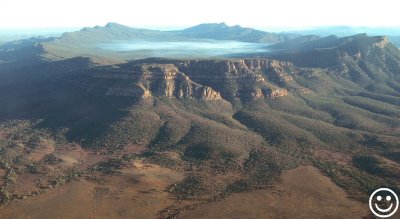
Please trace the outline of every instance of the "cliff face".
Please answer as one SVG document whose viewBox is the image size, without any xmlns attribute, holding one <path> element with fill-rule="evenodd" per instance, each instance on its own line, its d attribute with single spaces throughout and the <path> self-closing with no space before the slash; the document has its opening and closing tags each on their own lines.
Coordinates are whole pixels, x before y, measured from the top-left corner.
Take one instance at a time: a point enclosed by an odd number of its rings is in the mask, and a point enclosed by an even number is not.
<svg viewBox="0 0 400 219">
<path fill-rule="evenodd" d="M 183 99 L 204 100 L 211 101 L 223 99 L 230 101 L 234 100 L 249 101 L 261 98 L 273 98 L 282 97 L 288 95 L 288 90 L 281 85 L 293 80 L 291 75 L 299 71 L 294 65 L 288 62 L 284 62 L 270 59 L 240 59 L 236 60 L 199 60 L 177 61 L 164 61 L 161 63 L 136 63 L 134 62 L 117 66 L 105 66 L 92 69 L 88 75 L 89 77 L 84 84 L 91 84 L 87 87 L 100 87 L 105 90 L 104 94 L 108 96 L 128 96 L 145 98 L 160 97 Z"/>
<path fill-rule="evenodd" d="M 376 41 L 377 42 L 373 43 L 373 46 L 377 47 L 383 49 L 381 48 L 385 48 L 389 43 L 389 42 L 388 38 L 386 36 L 382 36 L 380 37 L 376 37 Z"/>
<path fill-rule="evenodd" d="M 106 90 L 105 95 L 110 96 L 130 96 L 135 97 L 150 98 L 153 96 L 162 96 L 170 98 L 208 100 L 217 100 L 221 99 L 220 94 L 211 88 L 194 82 L 182 72 L 180 72 L 174 64 L 143 64 L 131 66 L 129 69 L 114 69 L 110 72 L 106 72 L 109 69 L 95 70 L 92 76 L 92 82 L 106 84 L 104 87 Z"/>
<path fill-rule="evenodd" d="M 286 72 L 289 70 L 295 72 L 296 68 L 289 62 L 282 62 L 270 59 L 239 59 L 237 60 L 224 60 L 220 61 L 210 60 L 194 60 L 177 63 L 178 68 L 182 71 L 187 73 L 192 80 L 211 87 L 221 93 L 223 97 L 229 100 L 231 99 L 238 98 L 245 101 L 261 98 L 272 98 L 281 96 L 285 96 L 289 93 L 286 89 L 279 87 L 283 82 L 287 82 L 294 79 Z"/>
<path fill-rule="evenodd" d="M 177 67 L 171 64 L 159 65 L 147 65 L 141 66 L 143 70 L 148 76 L 140 82 L 152 92 L 159 96 L 174 97 L 179 98 L 209 100 L 217 100 L 221 99 L 220 94 L 209 87 L 201 85 L 192 81 L 185 73 L 179 71 Z"/>
</svg>

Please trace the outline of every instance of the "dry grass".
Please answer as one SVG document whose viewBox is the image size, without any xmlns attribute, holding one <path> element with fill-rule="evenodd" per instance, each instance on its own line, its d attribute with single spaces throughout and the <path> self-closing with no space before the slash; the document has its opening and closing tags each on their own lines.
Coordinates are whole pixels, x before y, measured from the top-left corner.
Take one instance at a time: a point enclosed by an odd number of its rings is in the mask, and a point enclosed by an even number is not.
<svg viewBox="0 0 400 219">
<path fill-rule="evenodd" d="M 107 179 L 101 183 L 93 180 L 88 181 L 84 179 L 67 184 L 57 189 L 49 190 L 44 194 L 26 199 L 14 201 L 8 205 L 1 208 L 0 213 L 0 218 L 156 218 L 159 211 L 173 204 L 174 200 L 169 198 L 169 194 L 164 190 L 168 185 L 182 179 L 182 175 L 172 170 L 155 165 L 142 163 L 141 161 L 134 161 L 130 167 L 119 170 L 119 175 L 105 176 L 100 175 L 97 177 L 103 177 Z"/>
<path fill-rule="evenodd" d="M 184 212 L 180 218 L 359 218 L 368 215 L 368 208 L 366 204 L 358 202 L 348 199 L 346 193 L 332 182 L 329 178 L 323 175 L 316 168 L 309 166 L 302 166 L 297 168 L 283 172 L 281 182 L 276 184 L 270 189 L 234 194 L 221 201 L 204 205 L 198 208 Z"/>
</svg>

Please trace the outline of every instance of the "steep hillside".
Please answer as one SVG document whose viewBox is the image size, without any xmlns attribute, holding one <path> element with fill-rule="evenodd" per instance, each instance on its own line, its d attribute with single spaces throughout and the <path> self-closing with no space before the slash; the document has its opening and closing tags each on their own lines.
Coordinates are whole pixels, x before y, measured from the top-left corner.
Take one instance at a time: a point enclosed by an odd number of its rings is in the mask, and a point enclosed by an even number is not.
<svg viewBox="0 0 400 219">
<path fill-rule="evenodd" d="M 364 34 L 342 38 L 331 37 L 323 38 L 302 43 L 295 46 L 294 50 L 291 50 L 290 44 L 284 44 L 276 45 L 276 48 L 282 48 L 287 52 L 278 52 L 275 57 L 291 61 L 300 66 L 314 67 L 327 69 L 338 77 L 354 83 L 370 91 L 384 94 L 395 95 L 399 90 L 399 86 L 400 56 L 400 52 L 397 47 L 390 43 L 387 37 L 369 37 Z"/>
<path fill-rule="evenodd" d="M 4 68 L 16 66 L 37 64 L 43 62 L 42 55 L 46 52 L 41 43 L 48 42 L 53 40 L 53 38 L 31 38 L 27 39 L 10 42 L 0 45 L 0 65 L 2 69 Z"/>
</svg>

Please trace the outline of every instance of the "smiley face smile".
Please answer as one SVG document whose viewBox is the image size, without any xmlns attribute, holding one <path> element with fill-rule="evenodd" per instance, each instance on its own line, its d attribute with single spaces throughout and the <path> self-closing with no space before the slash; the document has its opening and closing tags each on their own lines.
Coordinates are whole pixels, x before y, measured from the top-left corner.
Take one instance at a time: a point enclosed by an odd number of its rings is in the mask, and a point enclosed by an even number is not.
<svg viewBox="0 0 400 219">
<path fill-rule="evenodd" d="M 392 208 L 393 207 L 393 203 L 391 203 L 389 207 L 385 209 L 380 208 L 375 202 L 375 206 L 377 210 L 383 213 L 389 212 Z"/>
</svg>

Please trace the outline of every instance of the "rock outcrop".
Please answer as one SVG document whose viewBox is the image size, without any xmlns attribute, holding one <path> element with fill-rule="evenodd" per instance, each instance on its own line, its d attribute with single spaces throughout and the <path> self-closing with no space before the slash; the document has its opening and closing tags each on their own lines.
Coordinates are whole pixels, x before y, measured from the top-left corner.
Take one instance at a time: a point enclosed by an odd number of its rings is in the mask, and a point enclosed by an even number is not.
<svg viewBox="0 0 400 219">
<path fill-rule="evenodd" d="M 187 73 L 192 80 L 211 87 L 221 93 L 222 97 L 231 100 L 238 98 L 243 101 L 247 101 L 262 98 L 273 98 L 287 95 L 287 90 L 279 87 L 283 83 L 293 80 L 292 76 L 286 71 L 297 72 L 297 69 L 290 62 L 283 62 L 271 59 L 235 59 L 233 60 L 192 60 L 177 63 L 179 70 Z M 279 89 L 279 95 L 276 94 Z"/>
<path fill-rule="evenodd" d="M 217 92 L 210 87 L 202 85 L 192 81 L 189 77 L 182 72 L 180 72 L 176 66 L 172 64 L 142 64 L 138 65 L 129 66 L 129 68 L 99 69 L 94 70 L 91 81 L 96 84 L 100 83 L 108 85 L 103 88 L 106 88 L 105 95 L 110 96 L 129 96 L 146 98 L 150 98 L 153 96 L 162 96 L 170 98 L 206 100 L 217 100 L 221 99 L 219 92 Z"/>
<path fill-rule="evenodd" d="M 377 42 L 373 43 L 373 46 L 380 48 L 383 48 L 389 44 L 389 41 L 387 37 L 386 36 L 382 36 L 380 37 L 376 37 L 376 41 Z"/>
<path fill-rule="evenodd" d="M 212 101 L 216 100 L 225 99 L 229 101 L 249 101 L 262 98 L 273 98 L 282 97 L 288 95 L 288 90 L 282 85 L 293 80 L 292 74 L 296 74 L 300 71 L 294 65 L 289 62 L 279 61 L 271 59 L 231 59 L 227 60 L 186 60 L 188 61 L 165 60 L 157 63 L 145 62 L 143 63 L 135 62 L 113 66 L 96 67 L 88 74 L 89 78 L 84 83 L 89 87 L 94 87 L 103 89 L 106 96 L 119 96 L 149 98 L 156 97 L 161 97 Z"/>
<path fill-rule="evenodd" d="M 271 90 L 267 96 L 270 98 L 274 98 L 279 97 L 286 96 L 288 95 L 288 91 L 285 89 L 274 89 L 276 90 Z"/>
</svg>

